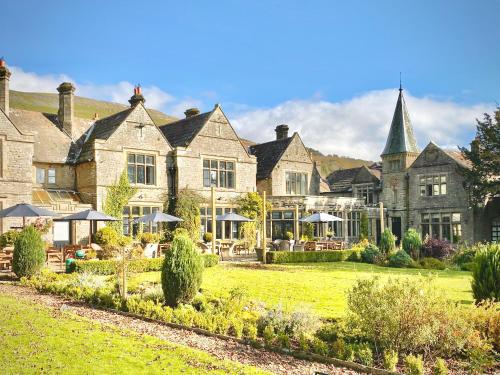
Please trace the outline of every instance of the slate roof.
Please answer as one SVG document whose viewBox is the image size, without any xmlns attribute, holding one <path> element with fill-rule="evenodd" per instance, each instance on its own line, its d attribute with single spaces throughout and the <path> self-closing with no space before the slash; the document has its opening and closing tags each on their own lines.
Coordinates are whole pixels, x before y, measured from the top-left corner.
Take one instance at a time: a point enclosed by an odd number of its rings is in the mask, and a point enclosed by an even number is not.
<svg viewBox="0 0 500 375">
<path fill-rule="evenodd" d="M 419 151 L 413 132 L 413 130 L 408 112 L 401 88 L 400 89 L 398 98 L 391 125 L 390 130 L 385 147 L 381 156 L 386 155 L 408 152 L 419 153 Z"/>
<path fill-rule="evenodd" d="M 205 125 L 213 111 L 203 113 L 160 126 L 159 128 L 163 133 L 173 148 L 174 147 L 187 147 L 203 127 Z"/>
<path fill-rule="evenodd" d="M 126 119 L 135 108 L 136 107 L 131 107 L 110 116 L 95 121 L 93 125 L 80 139 L 80 144 L 83 144 L 81 151 L 78 156 L 78 161 L 81 162 L 87 161 L 92 159 L 92 146 L 94 141 L 98 139 L 103 140 L 107 140 L 118 128 Z"/>
<path fill-rule="evenodd" d="M 464 154 L 460 151 L 458 150 L 454 150 L 444 149 L 443 151 L 452 158 L 460 165 L 466 168 L 470 169 L 472 168 L 472 164 L 469 160 L 465 158 Z"/>
<path fill-rule="evenodd" d="M 88 129 L 91 125 L 92 121 L 79 118 L 74 118 L 74 124 L 75 138 L 74 142 L 69 136 L 58 127 L 57 116 L 52 114 L 46 114 L 39 112 L 11 108 L 9 114 L 9 118 L 20 131 L 34 133 L 35 142 L 34 147 L 34 162 L 59 163 L 70 163 L 74 161 L 79 151 L 79 144 L 78 140 Z"/>
<path fill-rule="evenodd" d="M 279 161 L 291 142 L 294 136 L 286 138 L 259 144 L 253 145 L 249 147 L 250 153 L 257 157 L 257 180 L 268 178 L 276 165 Z"/>
<path fill-rule="evenodd" d="M 330 191 L 339 193 L 342 192 L 352 192 L 352 183 L 354 179 L 361 169 L 363 167 L 355 167 L 357 168 L 342 169 L 334 171 L 327 176 L 327 181 L 330 187 Z"/>
</svg>

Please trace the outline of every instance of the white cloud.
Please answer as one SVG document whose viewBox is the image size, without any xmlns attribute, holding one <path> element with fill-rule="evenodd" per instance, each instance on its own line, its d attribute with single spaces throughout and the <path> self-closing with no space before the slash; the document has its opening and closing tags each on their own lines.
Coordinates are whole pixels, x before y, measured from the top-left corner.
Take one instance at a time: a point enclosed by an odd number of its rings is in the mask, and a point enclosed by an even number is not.
<svg viewBox="0 0 500 375">
<path fill-rule="evenodd" d="M 378 160 L 385 144 L 398 94 L 397 90 L 388 90 L 371 91 L 342 102 L 330 102 L 316 98 L 309 100 L 293 100 L 282 103 L 272 108 L 235 112 L 231 119 L 241 137 L 260 142 L 275 139 L 274 127 L 284 122 L 290 126 L 290 131 L 298 131 L 306 145 L 326 153 L 350 156 L 363 159 Z M 475 128 L 475 118 L 480 118 L 484 112 L 491 112 L 494 106 L 490 104 L 462 105 L 451 101 L 441 101 L 425 97 L 421 98 L 412 96 L 409 92 L 405 92 L 405 98 L 417 140 L 422 148 L 431 140 L 446 147 L 468 144 Z"/>
<path fill-rule="evenodd" d="M 30 92 L 40 92 L 57 93 L 56 89 L 62 81 L 73 82 L 76 86 L 76 95 L 128 105 L 128 99 L 132 96 L 134 85 L 127 81 L 122 81 L 117 83 L 109 84 L 78 83 L 69 76 L 62 74 L 52 74 L 42 75 L 32 72 L 26 72 L 21 68 L 13 66 L 10 69 L 12 73 L 10 87 L 14 90 Z M 145 98 L 147 107 L 164 111 L 170 114 L 181 114 L 188 107 L 181 107 L 191 103 L 202 104 L 202 102 L 190 98 L 184 99 L 178 99 L 156 86 L 143 86 L 142 91 Z"/>
</svg>

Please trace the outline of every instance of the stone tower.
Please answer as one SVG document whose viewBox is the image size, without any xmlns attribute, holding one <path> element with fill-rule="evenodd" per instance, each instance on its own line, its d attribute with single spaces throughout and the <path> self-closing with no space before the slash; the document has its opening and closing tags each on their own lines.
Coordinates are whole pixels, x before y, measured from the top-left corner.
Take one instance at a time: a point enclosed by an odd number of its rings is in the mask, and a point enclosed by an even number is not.
<svg viewBox="0 0 500 375">
<path fill-rule="evenodd" d="M 389 220 L 388 225 L 396 236 L 401 239 L 402 235 L 409 225 L 409 191 L 407 170 L 420 153 L 414 136 L 412 127 L 403 94 L 403 88 L 400 86 L 398 98 L 386 144 L 381 156 L 382 160 L 382 175 L 383 187 L 381 199 L 388 211 Z"/>
</svg>

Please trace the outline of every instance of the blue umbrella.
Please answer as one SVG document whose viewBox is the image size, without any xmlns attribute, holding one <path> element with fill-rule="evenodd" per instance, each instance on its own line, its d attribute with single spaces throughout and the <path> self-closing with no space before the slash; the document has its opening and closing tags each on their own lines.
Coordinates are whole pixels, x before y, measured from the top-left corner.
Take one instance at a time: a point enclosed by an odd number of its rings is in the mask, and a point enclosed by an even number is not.
<svg viewBox="0 0 500 375">
<path fill-rule="evenodd" d="M 25 221 L 26 217 L 49 217 L 58 216 L 59 214 L 49 210 L 35 206 L 29 204 L 23 203 L 1 210 L 0 213 L 0 218 L 11 217 L 23 217 L 23 228 L 25 225 Z"/>
</svg>

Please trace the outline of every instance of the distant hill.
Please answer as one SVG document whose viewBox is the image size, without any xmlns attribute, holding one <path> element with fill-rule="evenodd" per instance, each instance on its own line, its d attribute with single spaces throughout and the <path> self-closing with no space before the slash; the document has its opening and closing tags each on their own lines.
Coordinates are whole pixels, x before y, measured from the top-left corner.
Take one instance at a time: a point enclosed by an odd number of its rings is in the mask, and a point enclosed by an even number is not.
<svg viewBox="0 0 500 375">
<path fill-rule="evenodd" d="M 58 94 L 48 93 L 41 93 L 23 92 L 10 90 L 10 107 L 15 108 L 53 114 L 57 114 L 59 102 Z M 75 116 L 86 119 L 93 119 L 96 112 L 100 118 L 103 118 L 123 110 L 128 107 L 122 104 L 115 103 L 75 96 Z M 147 109 L 155 123 L 159 125 L 170 122 L 175 121 L 175 117 L 169 116 L 159 111 L 152 109 Z"/>
<path fill-rule="evenodd" d="M 310 148 L 309 149 L 313 160 L 316 161 L 319 170 L 322 177 L 328 176 L 332 171 L 340 169 L 346 169 L 359 167 L 363 165 L 369 166 L 375 162 L 343 156 L 339 156 L 334 154 L 324 155 L 320 151 Z"/>
<path fill-rule="evenodd" d="M 58 94 L 52 93 L 41 93 L 23 92 L 12 90 L 10 92 L 10 104 L 12 108 L 15 108 L 52 114 L 56 114 L 58 110 Z M 93 119 L 96 112 L 101 119 L 127 108 L 126 105 L 75 96 L 75 116 L 86 119 Z M 324 155 L 319 150 L 310 149 L 313 160 L 317 162 L 321 174 L 324 178 L 334 170 L 352 168 L 372 164 L 373 162 L 349 157 L 334 155 Z M 153 120 L 157 125 L 173 122 L 178 119 L 160 111 L 152 109 L 147 109 Z M 255 143 L 255 142 L 245 139 L 240 139 L 246 148 Z"/>
</svg>

